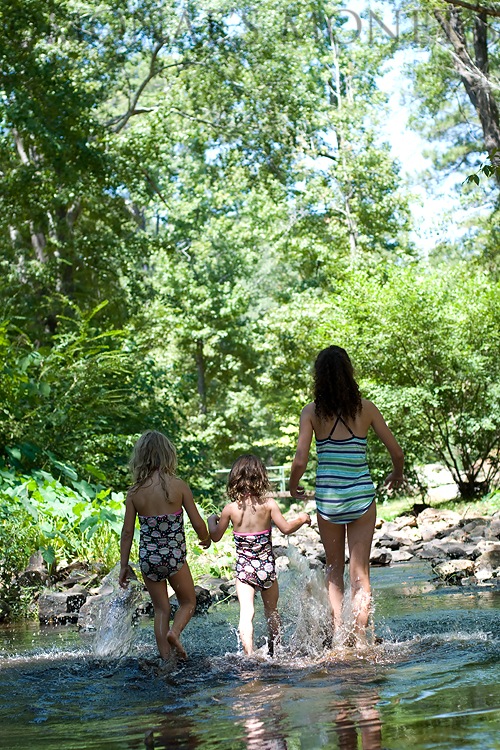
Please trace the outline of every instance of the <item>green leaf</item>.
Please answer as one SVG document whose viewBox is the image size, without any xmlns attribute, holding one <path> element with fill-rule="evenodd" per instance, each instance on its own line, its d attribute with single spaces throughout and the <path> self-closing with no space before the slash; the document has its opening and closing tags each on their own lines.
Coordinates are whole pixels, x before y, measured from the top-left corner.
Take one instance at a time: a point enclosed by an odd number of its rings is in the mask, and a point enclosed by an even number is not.
<svg viewBox="0 0 500 750">
<path fill-rule="evenodd" d="M 50 547 L 40 549 L 43 558 L 48 565 L 52 566 L 56 559 L 55 551 L 52 546 L 48 546 Z"/>
</svg>

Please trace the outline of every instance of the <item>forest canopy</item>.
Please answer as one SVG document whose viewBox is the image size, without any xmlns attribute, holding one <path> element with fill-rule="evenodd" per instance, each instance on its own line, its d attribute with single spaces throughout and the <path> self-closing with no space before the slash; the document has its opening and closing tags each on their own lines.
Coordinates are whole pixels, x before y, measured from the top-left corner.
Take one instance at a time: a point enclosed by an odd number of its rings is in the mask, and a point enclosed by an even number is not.
<svg viewBox="0 0 500 750">
<path fill-rule="evenodd" d="M 448 465 L 463 497 L 479 496 L 498 483 L 500 436 L 499 336 L 500 322 L 497 152 L 500 147 L 498 88 L 500 3 L 409 2 L 407 12 L 425 15 L 427 34 L 402 33 L 396 41 L 378 23 L 376 35 L 346 41 L 346 16 L 340 3 L 261 1 L 248 5 L 222 1 L 197 3 L 57 0 L 19 0 L 15 9 L 1 5 L 0 194 L 0 344 L 1 350 L 0 449 L 5 469 L 24 472 L 70 465 L 80 476 L 123 491 L 128 481 L 126 465 L 133 440 L 146 428 L 163 429 L 179 447 L 180 470 L 202 498 L 213 495 L 217 470 L 228 466 L 240 452 L 256 451 L 270 465 L 291 462 L 301 406 L 310 398 L 311 366 L 318 349 L 335 342 L 349 348 L 365 396 L 375 399 L 406 450 L 410 477 L 418 465 L 435 459 Z M 478 173 L 477 184 L 459 185 L 464 205 L 477 209 L 466 227 L 450 223 L 446 237 L 424 254 L 414 240 L 413 193 L 381 132 L 389 112 L 378 78 L 401 45 L 419 51 L 407 81 L 413 124 L 434 149 L 434 167 L 424 180 L 439 181 L 452 169 L 463 177 Z M 373 445 L 374 475 L 382 476 L 385 460 Z"/>
</svg>

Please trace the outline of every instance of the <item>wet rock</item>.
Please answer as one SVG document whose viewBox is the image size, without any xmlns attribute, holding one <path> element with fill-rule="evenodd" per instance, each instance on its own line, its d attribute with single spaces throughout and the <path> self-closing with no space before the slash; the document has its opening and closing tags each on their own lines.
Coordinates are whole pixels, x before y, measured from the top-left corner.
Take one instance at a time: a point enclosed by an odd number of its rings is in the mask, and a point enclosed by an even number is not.
<svg viewBox="0 0 500 750">
<path fill-rule="evenodd" d="M 459 559 L 457 560 L 451 560 L 437 564 L 433 568 L 434 572 L 443 580 L 448 583 L 459 583 L 462 578 L 474 575 L 474 562 L 467 559 Z"/>
<path fill-rule="evenodd" d="M 425 559 L 431 560 L 440 559 L 444 559 L 447 557 L 446 553 L 442 548 L 442 547 L 432 542 L 425 542 L 419 550 L 417 554 L 420 558 Z"/>
<path fill-rule="evenodd" d="M 119 586 L 118 579 L 120 565 L 118 562 L 113 568 L 102 580 L 98 593 L 94 596 L 89 596 L 79 611 L 77 623 L 80 630 L 87 631 L 92 631 L 96 629 L 96 625 L 99 620 L 103 610 L 113 597 L 118 595 L 121 590 Z M 133 565 L 131 565 L 134 580 L 138 579 Z"/>
<path fill-rule="evenodd" d="M 470 544 L 444 540 L 436 540 L 435 545 L 445 553 L 447 557 L 454 559 L 462 559 L 464 558 L 475 559 L 479 553 L 475 544 Z"/>
<path fill-rule="evenodd" d="M 485 539 L 492 540 L 500 540 L 500 519 L 492 519 L 491 522 L 487 528 L 484 535 Z"/>
<path fill-rule="evenodd" d="M 398 549 L 391 552 L 391 562 L 405 562 L 411 559 L 415 556 L 407 549 Z"/>
<path fill-rule="evenodd" d="M 195 615 L 205 614 L 208 610 L 212 602 L 212 597 L 209 590 L 198 585 L 195 588 L 196 598 L 196 602 Z"/>
<path fill-rule="evenodd" d="M 233 600 L 237 599 L 235 581 L 234 580 L 230 581 L 222 582 L 220 588 L 224 595 L 224 599 L 233 599 Z"/>
<path fill-rule="evenodd" d="M 286 557 L 288 553 L 288 548 L 282 545 L 274 545 L 273 543 L 273 551 L 275 559 L 277 559 L 281 557 Z"/>
<path fill-rule="evenodd" d="M 476 544 L 476 548 L 478 553 L 478 557 L 484 553 L 500 548 L 500 544 L 498 542 L 491 540 L 480 539 Z"/>
<path fill-rule="evenodd" d="M 478 537 L 484 536 L 485 532 L 488 527 L 489 523 L 489 519 L 482 517 L 478 517 L 471 519 L 464 519 L 461 525 L 464 532 L 468 534 L 472 534 Z"/>
<path fill-rule="evenodd" d="M 7 620 L 10 614 L 11 610 L 9 603 L 2 599 L 0 599 L 0 622 L 3 622 Z"/>
<path fill-rule="evenodd" d="M 290 563 L 289 558 L 285 556 L 281 556 L 276 559 L 275 566 L 276 572 L 278 573 L 289 569 Z"/>
<path fill-rule="evenodd" d="M 370 557 L 370 563 L 374 566 L 382 566 L 389 565 L 392 559 L 392 555 L 391 550 L 385 547 L 379 548 L 372 549 Z"/>
<path fill-rule="evenodd" d="M 78 620 L 79 612 L 87 597 L 85 590 L 76 586 L 77 590 L 70 589 L 65 592 L 46 589 L 41 592 L 38 600 L 39 620 L 41 624 L 61 624 L 76 623 Z"/>
<path fill-rule="evenodd" d="M 376 547 L 383 547 L 387 548 L 391 550 L 397 550 L 401 545 L 400 541 L 393 537 L 386 534 L 383 536 L 376 540 Z"/>
<path fill-rule="evenodd" d="M 19 585 L 23 587 L 37 586 L 45 584 L 49 578 L 49 574 L 41 552 L 37 551 L 30 557 L 29 562 L 25 570 L 20 575 L 18 579 Z"/>
<path fill-rule="evenodd" d="M 484 580 L 499 576 L 500 570 L 500 544 L 497 544 L 497 546 L 485 552 L 478 557 L 475 562 L 475 575 L 479 580 Z"/>
</svg>

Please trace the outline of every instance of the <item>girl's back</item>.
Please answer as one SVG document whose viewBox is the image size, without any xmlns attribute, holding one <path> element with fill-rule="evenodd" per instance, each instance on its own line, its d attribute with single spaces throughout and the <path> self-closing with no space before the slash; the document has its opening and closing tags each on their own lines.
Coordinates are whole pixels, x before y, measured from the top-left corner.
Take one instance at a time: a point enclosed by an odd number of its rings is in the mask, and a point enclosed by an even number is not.
<svg viewBox="0 0 500 750">
<path fill-rule="evenodd" d="M 337 421 L 337 416 L 326 419 L 318 417 L 315 411 L 315 406 L 314 402 L 308 405 L 310 416 L 316 439 L 323 440 L 327 438 L 331 433 L 332 428 L 335 424 L 335 430 L 332 436 L 339 440 L 349 439 L 353 434 L 358 437 L 364 438 L 367 434 L 373 418 L 373 404 L 365 399 L 362 399 L 362 407 L 354 419 L 346 416 Z"/>
<path fill-rule="evenodd" d="M 257 498 L 249 496 L 241 499 L 230 504 L 230 517 L 233 527 L 235 533 L 249 534 L 262 532 L 271 528 L 271 511 L 270 504 L 267 498 Z"/>
<path fill-rule="evenodd" d="M 139 488 L 130 490 L 129 495 L 139 516 L 157 516 L 177 513 L 181 510 L 183 503 L 184 491 L 185 483 L 176 477 L 162 473 L 161 477 L 159 471 L 155 471 Z"/>
</svg>

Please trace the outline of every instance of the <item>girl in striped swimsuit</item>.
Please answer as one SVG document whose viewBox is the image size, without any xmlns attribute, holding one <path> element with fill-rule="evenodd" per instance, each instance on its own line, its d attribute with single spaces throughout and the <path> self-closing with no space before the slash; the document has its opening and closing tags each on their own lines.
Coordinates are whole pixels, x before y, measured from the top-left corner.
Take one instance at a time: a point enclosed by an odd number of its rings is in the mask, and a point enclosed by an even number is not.
<svg viewBox="0 0 500 750">
<path fill-rule="evenodd" d="M 366 459 L 366 442 L 370 426 L 388 449 L 394 468 L 385 481 L 387 488 L 402 487 L 404 457 L 400 447 L 376 406 L 368 400 L 361 398 L 348 354 L 342 347 L 331 346 L 319 353 L 315 363 L 315 400 L 302 409 L 296 455 L 292 465 L 289 490 L 292 496 L 300 498 L 304 492 L 299 482 L 307 467 L 310 445 L 314 434 L 317 450 L 316 497 L 318 526 L 326 556 L 328 594 L 333 616 L 334 631 L 341 627 L 344 589 L 345 538 L 347 534 L 354 631 L 357 642 L 364 643 L 370 613 L 371 595 L 369 572 L 369 560 L 376 517 L 375 494 Z"/>
</svg>

